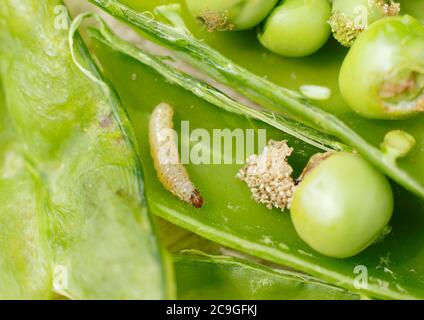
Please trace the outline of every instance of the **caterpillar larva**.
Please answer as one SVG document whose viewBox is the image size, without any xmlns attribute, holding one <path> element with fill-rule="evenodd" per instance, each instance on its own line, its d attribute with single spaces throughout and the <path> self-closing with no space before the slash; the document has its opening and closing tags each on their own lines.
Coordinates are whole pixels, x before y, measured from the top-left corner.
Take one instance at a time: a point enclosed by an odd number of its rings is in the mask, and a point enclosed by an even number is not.
<svg viewBox="0 0 424 320">
<path fill-rule="evenodd" d="M 169 105 L 165 103 L 160 103 L 154 110 L 151 116 L 149 126 L 149 135 L 150 149 L 157 175 L 160 181 L 166 189 L 182 200 L 193 205 L 194 207 L 199 208 L 203 205 L 203 199 L 190 179 L 186 168 L 180 163 L 176 133 L 173 129 L 173 108 Z"/>
</svg>

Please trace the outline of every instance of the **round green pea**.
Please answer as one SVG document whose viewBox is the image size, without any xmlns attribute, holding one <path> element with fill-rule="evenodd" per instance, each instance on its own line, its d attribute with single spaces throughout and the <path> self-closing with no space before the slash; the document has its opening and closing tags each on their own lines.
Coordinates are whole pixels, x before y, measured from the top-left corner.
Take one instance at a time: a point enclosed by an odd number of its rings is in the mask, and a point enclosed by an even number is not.
<svg viewBox="0 0 424 320">
<path fill-rule="evenodd" d="M 222 30 L 243 30 L 251 28 L 259 24 L 271 11 L 276 5 L 278 0 L 186 0 L 186 4 L 191 14 L 205 24 L 209 31 Z"/>
<path fill-rule="evenodd" d="M 358 155 L 347 153 L 332 153 L 307 172 L 294 193 L 291 211 L 292 222 L 299 236 L 311 247 L 321 254 L 337 258 L 344 258 L 352 256 L 362 251 L 376 240 L 391 219 L 393 208 L 393 197 L 390 184 L 383 175 Z"/>
<path fill-rule="evenodd" d="M 258 37 L 263 46 L 275 53 L 289 57 L 300 57 L 309 55 L 315 52 L 323 46 L 328 39 L 331 32 L 328 20 L 331 14 L 331 7 L 328 0 L 286 0 L 273 11 L 266 21 Z"/>
<path fill-rule="evenodd" d="M 417 114 L 424 111 L 424 26 L 417 20 L 410 16 L 384 18 L 373 23 L 358 37 L 345 58 L 339 74 L 339 83 L 340 91 L 344 99 L 353 111 L 366 118 L 381 119 L 400 119 Z"/>
</svg>

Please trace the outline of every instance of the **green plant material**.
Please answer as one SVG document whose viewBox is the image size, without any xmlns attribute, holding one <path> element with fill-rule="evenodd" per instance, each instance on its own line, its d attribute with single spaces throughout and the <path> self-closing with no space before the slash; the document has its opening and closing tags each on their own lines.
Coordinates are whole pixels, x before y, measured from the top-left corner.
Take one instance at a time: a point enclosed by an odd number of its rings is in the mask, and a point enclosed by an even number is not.
<svg viewBox="0 0 424 320">
<path fill-rule="evenodd" d="M 267 267 L 237 258 L 225 256 L 210 256 L 196 250 L 185 250 L 179 255 L 173 256 L 177 275 L 178 299 L 225 299 L 247 300 L 252 299 L 276 300 L 280 299 L 289 300 L 359 300 L 359 295 L 344 290 L 324 283 L 312 277 L 295 272 Z"/>
<path fill-rule="evenodd" d="M 208 254 L 219 255 L 224 254 L 230 255 L 229 252 L 232 253 L 236 251 L 226 248 L 215 242 L 210 241 L 186 229 L 184 229 L 157 216 L 154 217 L 157 226 L 159 237 L 164 241 L 162 241 L 168 252 L 174 255 L 178 254 L 183 250 L 199 250 Z M 237 255 L 241 255 L 243 254 L 237 251 Z M 251 256 L 250 258 L 245 258 L 252 260 Z M 255 259 L 256 262 L 259 259 Z"/>
<path fill-rule="evenodd" d="M 241 30 L 252 28 L 257 25 L 269 14 L 276 4 L 278 0 L 201 0 L 186 0 L 186 5 L 193 16 L 200 21 L 209 32 L 218 31 Z"/>
<path fill-rule="evenodd" d="M 189 60 L 215 78 L 235 88 L 256 102 L 269 108 L 274 111 L 284 111 L 294 118 L 307 124 L 312 124 L 324 131 L 339 138 L 345 143 L 353 147 L 369 161 L 394 180 L 420 197 L 424 198 L 424 173 L 417 173 L 417 167 L 407 170 L 396 162 L 388 161 L 380 149 L 369 142 L 356 131 L 336 116 L 329 113 L 305 100 L 299 93 L 279 86 L 265 79 L 250 72 L 234 63 L 203 42 L 190 35 L 188 29 L 183 34 L 180 30 L 184 27 L 180 24 L 176 27 L 159 22 L 147 14 L 138 12 L 117 1 L 105 0 L 89 0 L 114 16 L 135 26 L 163 44 L 184 53 L 183 57 Z M 176 8 L 168 8 L 174 14 Z M 418 162 L 418 166 L 422 166 L 424 162 Z M 163 15 L 166 10 L 162 10 Z"/>
<path fill-rule="evenodd" d="M 61 1 L 5 0 L 0 3 L 0 69 L 1 89 L 4 93 L 0 112 L 2 125 L 0 132 L 0 171 L 1 225 L 0 256 L 1 298 L 53 298 L 53 292 L 75 299 L 162 298 L 172 296 L 172 273 L 166 256 L 162 256 L 145 203 L 142 174 L 132 129 L 115 93 L 101 78 L 78 36 L 72 39 L 72 56 L 67 37 L 68 32 L 59 26 L 55 10 Z M 86 78 L 74 64 L 73 58 L 91 78 Z"/>
<path fill-rule="evenodd" d="M 307 1 L 301 0 L 287 0 L 272 11 L 271 15 L 267 19 L 258 37 L 262 45 L 273 52 L 288 57 L 301 57 L 309 55 L 320 49 L 327 41 L 331 33 L 330 27 L 327 22 L 331 15 L 331 6 L 328 0 L 311 0 Z"/>
<path fill-rule="evenodd" d="M 349 47 L 353 45 L 357 37 L 374 22 L 384 17 L 397 15 L 400 11 L 400 7 L 399 3 L 392 0 L 334 0 L 332 9 L 333 13 L 329 21 L 334 37 L 344 46 Z"/>
<path fill-rule="evenodd" d="M 382 148 L 385 153 L 389 155 L 393 159 L 394 159 L 406 156 L 416 144 L 416 141 L 414 137 L 406 132 L 401 130 L 394 130 L 389 132 L 385 135 L 384 140 L 382 144 Z"/>
<path fill-rule="evenodd" d="M 347 153 L 327 153 L 314 156 L 304 170 L 300 183 L 294 192 L 291 210 L 291 215 L 294 227 L 301 238 L 313 248 L 322 254 L 337 258 L 344 258 L 356 255 L 366 248 L 376 240 L 390 221 L 393 210 L 393 194 L 389 183 L 383 175 L 358 155 Z"/>
<path fill-rule="evenodd" d="M 347 55 L 342 65 L 339 78 L 340 90 L 345 100 L 354 111 L 364 117 L 380 119 L 399 119 L 416 115 L 424 110 L 424 27 L 417 19 L 408 16 L 386 18 L 372 24 L 357 40 Z"/>
<path fill-rule="evenodd" d="M 95 16 L 100 25 L 100 29 L 89 28 L 89 32 L 94 38 L 102 42 L 117 51 L 127 55 L 152 68 L 158 72 L 169 82 L 192 92 L 192 93 L 224 110 L 262 121 L 305 142 L 323 150 L 351 151 L 351 148 L 314 129 L 292 120 L 265 110 L 257 110 L 246 106 L 233 100 L 221 92 L 207 84 L 166 64 L 161 57 L 150 54 L 134 45 L 124 41 L 115 35 L 99 17 Z"/>
<path fill-rule="evenodd" d="M 256 131 L 266 129 L 268 139 L 285 140 L 295 149 L 289 160 L 296 176 L 300 174 L 308 159 L 320 150 L 261 122 L 224 111 L 165 80 L 150 68 L 125 55 L 118 54 L 100 42 L 95 42 L 93 49 L 105 72 L 117 89 L 126 106 L 135 129 L 144 170 L 148 203 L 151 212 L 177 225 L 224 246 L 279 264 L 285 265 L 313 275 L 325 281 L 371 297 L 397 299 L 424 298 L 424 280 L 421 276 L 424 272 L 424 252 L 422 248 L 424 237 L 422 230 L 424 223 L 424 201 L 393 184 L 395 199 L 395 211 L 391 223 L 392 231 L 384 240 L 372 245 L 355 257 L 344 259 L 334 259 L 318 254 L 300 239 L 293 227 L 289 213 L 275 209 L 271 210 L 252 201 L 250 191 L 243 182 L 234 177 L 243 165 L 236 164 L 237 156 L 223 149 L 215 149 L 206 141 L 192 136 L 189 152 L 195 155 L 204 154 L 207 159 L 220 158 L 221 164 L 189 163 L 187 168 L 206 201 L 200 211 L 180 201 L 166 191 L 156 177 L 149 151 L 148 136 L 148 121 L 155 106 L 164 101 L 172 105 L 175 111 L 174 124 L 182 142 L 197 129 L 206 130 L 211 138 L 216 129 L 243 130 L 252 129 Z M 186 237 L 180 237 L 181 245 L 172 244 L 173 248 L 192 248 Z M 181 121 L 189 121 L 189 132 L 181 131 Z M 174 232 L 164 231 L 163 238 L 174 237 Z M 232 164 L 222 165 L 223 159 L 232 159 Z M 299 80 L 310 84 L 313 79 L 306 77 Z M 366 288 L 361 287 L 365 284 L 360 279 L 367 279 Z"/>
</svg>

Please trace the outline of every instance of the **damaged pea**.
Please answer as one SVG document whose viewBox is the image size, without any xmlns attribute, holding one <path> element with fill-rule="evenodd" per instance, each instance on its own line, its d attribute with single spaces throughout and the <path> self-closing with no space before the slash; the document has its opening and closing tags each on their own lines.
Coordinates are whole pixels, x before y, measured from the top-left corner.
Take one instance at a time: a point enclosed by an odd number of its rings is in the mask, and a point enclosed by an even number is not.
<svg viewBox="0 0 424 320">
<path fill-rule="evenodd" d="M 311 248 L 324 255 L 336 258 L 345 258 L 358 254 L 374 242 L 386 228 L 391 218 L 393 210 L 393 196 L 390 184 L 386 178 L 359 155 L 345 152 L 329 152 L 313 156 L 295 183 L 292 177 L 292 170 L 286 159 L 293 151 L 285 141 L 277 142 L 271 140 L 260 156 L 253 156 L 249 158 L 245 167 L 240 170 L 238 177 L 247 183 L 252 193 L 252 197 L 256 202 L 266 204 L 268 208 L 289 209 L 294 227 L 297 233 Z"/>
<path fill-rule="evenodd" d="M 218 31 L 245 30 L 253 27 L 257 25 L 266 17 L 276 4 L 278 0 L 263 0 L 259 1 L 255 0 L 186 0 L 186 4 L 191 14 L 201 22 L 209 32 Z"/>
<path fill-rule="evenodd" d="M 329 21 L 334 38 L 344 46 L 351 47 L 359 35 L 372 23 L 384 17 L 398 15 L 400 11 L 400 4 L 391 0 L 334 0 L 332 7 L 332 14 Z"/>
<path fill-rule="evenodd" d="M 339 76 L 339 83 L 340 91 L 344 99 L 353 111 L 364 117 L 374 119 L 387 119 L 396 120 L 416 115 L 424 111 L 424 26 L 417 20 L 410 16 L 386 18 L 373 23 L 356 41 L 348 53 L 342 65 Z"/>
</svg>

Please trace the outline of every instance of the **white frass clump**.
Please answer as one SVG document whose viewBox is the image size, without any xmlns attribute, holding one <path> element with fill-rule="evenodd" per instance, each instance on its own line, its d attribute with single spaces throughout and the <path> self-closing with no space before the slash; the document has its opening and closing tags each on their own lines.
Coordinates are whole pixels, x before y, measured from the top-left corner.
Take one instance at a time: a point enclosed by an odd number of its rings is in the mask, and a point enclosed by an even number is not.
<svg viewBox="0 0 424 320">
<path fill-rule="evenodd" d="M 294 150 L 287 145 L 287 140 L 281 141 L 270 140 L 260 155 L 253 155 L 248 158 L 245 165 L 237 174 L 237 178 L 246 182 L 252 193 L 252 197 L 256 202 L 265 204 L 270 210 L 274 207 L 282 210 L 290 208 L 295 187 L 295 183 L 292 177 L 293 170 L 286 160 Z"/>
</svg>

